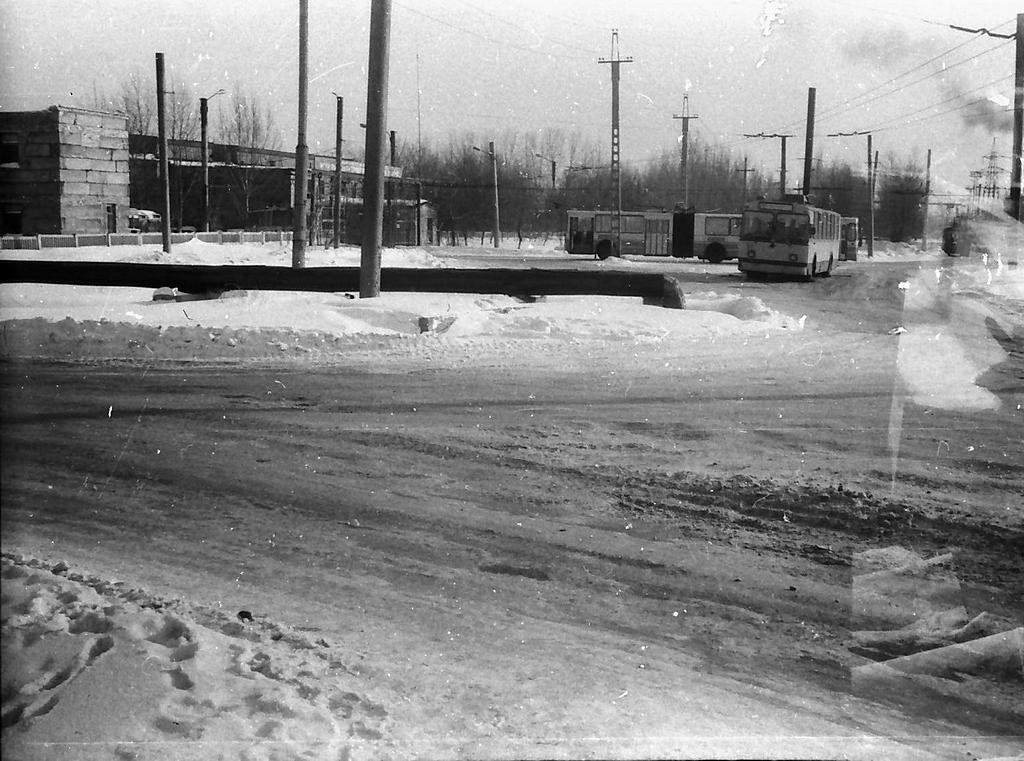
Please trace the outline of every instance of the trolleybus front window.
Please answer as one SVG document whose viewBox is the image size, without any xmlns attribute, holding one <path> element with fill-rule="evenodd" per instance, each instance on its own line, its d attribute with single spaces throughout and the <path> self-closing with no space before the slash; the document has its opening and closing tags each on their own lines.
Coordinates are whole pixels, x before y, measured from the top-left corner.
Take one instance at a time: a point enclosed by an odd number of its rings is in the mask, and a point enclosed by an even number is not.
<svg viewBox="0 0 1024 761">
<path fill-rule="evenodd" d="M 775 242 L 804 245 L 808 244 L 810 236 L 810 228 L 809 217 L 805 214 L 779 213 L 776 217 L 776 221 L 774 238 Z"/>
<path fill-rule="evenodd" d="M 741 238 L 745 240 L 757 240 L 766 241 L 770 240 L 773 224 L 774 216 L 771 212 L 761 211 L 747 211 L 743 214 L 742 223 L 742 229 Z"/>
</svg>

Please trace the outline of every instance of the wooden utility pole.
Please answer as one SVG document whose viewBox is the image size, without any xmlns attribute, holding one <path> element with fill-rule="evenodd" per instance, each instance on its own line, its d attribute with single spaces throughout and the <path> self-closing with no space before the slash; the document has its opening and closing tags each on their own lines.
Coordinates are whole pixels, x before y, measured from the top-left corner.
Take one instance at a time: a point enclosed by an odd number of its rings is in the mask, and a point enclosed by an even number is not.
<svg viewBox="0 0 1024 761">
<path fill-rule="evenodd" d="M 805 139 L 805 149 L 803 174 L 802 193 L 805 197 L 809 197 L 811 193 L 811 178 L 813 162 L 814 122 L 815 112 L 816 88 L 810 86 L 808 93 Z"/>
<path fill-rule="evenodd" d="M 793 136 L 786 134 L 765 134 L 764 132 L 755 134 L 744 134 L 743 136 L 747 138 L 781 138 L 781 155 L 780 176 L 779 199 L 783 198 L 786 193 L 786 184 L 787 138 Z"/>
<path fill-rule="evenodd" d="M 747 174 L 754 171 L 754 169 L 748 167 L 748 157 L 744 155 L 743 169 L 737 169 L 736 172 L 742 172 L 743 176 L 743 185 L 741 201 L 741 208 L 745 207 L 747 202 L 747 189 L 748 183 Z"/>
<path fill-rule="evenodd" d="M 166 127 L 165 88 L 165 77 L 164 54 L 159 52 L 156 55 L 156 75 L 157 97 L 159 156 L 160 174 L 162 193 L 162 213 L 161 228 L 163 252 L 171 253 L 170 218 L 171 214 L 168 149 L 168 143 Z"/>
<path fill-rule="evenodd" d="M 875 192 L 874 173 L 872 167 L 872 135 L 868 132 L 867 139 L 867 195 L 869 214 L 867 242 L 868 244 L 868 258 L 873 257 L 873 246 L 875 231 L 874 225 L 875 221 L 875 204 L 874 200 Z"/>
<path fill-rule="evenodd" d="M 1011 200 L 1011 214 L 1019 221 L 1024 221 L 1022 214 L 1021 192 L 1022 188 L 1022 162 L 1024 158 L 1022 154 L 1022 135 L 1024 135 L 1024 13 L 1017 14 L 1016 21 L 1015 90 L 1014 101 L 1013 134 L 1011 182 L 1010 196 Z"/>
<path fill-rule="evenodd" d="M 683 209 L 689 208 L 688 193 L 688 143 L 689 121 L 700 117 L 689 114 L 688 95 L 684 94 L 682 113 L 673 115 L 673 119 L 679 119 L 682 123 L 680 151 L 680 178 L 682 190 Z"/>
<path fill-rule="evenodd" d="M 306 143 L 308 80 L 308 0 L 299 0 L 299 81 L 298 104 L 298 133 L 295 158 L 293 216 L 293 233 L 292 264 L 293 268 L 301 268 L 305 266 L 305 258 L 307 231 L 306 206 L 308 163 L 308 147 Z"/>
<path fill-rule="evenodd" d="M 341 213 L 341 194 L 342 190 L 341 173 L 343 137 L 343 97 L 336 95 L 336 142 L 335 151 L 336 165 L 334 179 L 333 226 L 333 248 L 337 249 L 340 245 Z"/>
<path fill-rule="evenodd" d="M 927 235 L 929 211 L 930 183 L 930 172 L 932 151 L 929 148 L 927 152 L 926 173 L 926 178 L 924 196 L 924 217 L 923 221 L 921 251 L 927 250 Z"/>
<path fill-rule="evenodd" d="M 368 72 L 363 213 L 363 234 L 360 271 L 360 297 L 365 298 L 379 297 L 380 293 L 381 248 L 383 215 L 383 193 L 387 136 L 385 125 L 388 91 L 391 0 L 372 0 L 369 37 Z"/>
<path fill-rule="evenodd" d="M 615 195 L 615 214 L 611 217 L 612 231 L 616 241 L 616 254 L 621 253 L 621 179 L 620 156 L 619 100 L 620 64 L 634 61 L 632 57 L 620 58 L 618 47 L 618 29 L 612 29 L 612 57 L 599 59 L 599 63 L 607 63 L 611 65 L 612 89 L 611 171 L 611 177 Z"/>
</svg>

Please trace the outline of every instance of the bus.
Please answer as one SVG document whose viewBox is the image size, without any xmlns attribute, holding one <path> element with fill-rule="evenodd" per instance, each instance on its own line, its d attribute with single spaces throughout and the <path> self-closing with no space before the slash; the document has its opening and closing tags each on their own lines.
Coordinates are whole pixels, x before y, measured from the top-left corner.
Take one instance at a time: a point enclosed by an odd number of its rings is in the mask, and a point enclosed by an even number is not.
<svg viewBox="0 0 1024 761">
<path fill-rule="evenodd" d="M 743 214 L 740 238 L 741 246 L 739 269 L 749 276 L 756 273 L 797 275 L 811 281 L 818 274 L 829 276 L 839 256 L 841 232 L 841 214 L 809 205 L 802 199 L 760 200 L 749 204 Z"/>
<path fill-rule="evenodd" d="M 743 215 L 735 213 L 680 211 L 674 215 L 673 255 L 679 257 L 696 256 L 714 263 L 738 257 L 740 244 L 739 237 Z"/>
<path fill-rule="evenodd" d="M 667 256 L 670 252 L 672 225 L 672 214 L 667 212 L 620 212 L 620 235 L 614 233 L 614 218 L 616 213 L 612 211 L 570 210 L 568 214 L 568 230 L 565 242 L 565 252 L 572 254 L 590 254 L 605 259 L 613 255 L 635 254 L 640 255 Z M 621 253 L 616 249 L 621 238 Z"/>
<path fill-rule="evenodd" d="M 635 255 L 689 257 L 696 256 L 716 263 L 739 256 L 739 237 L 742 215 L 726 213 L 682 211 L 621 212 L 620 234 L 616 236 L 613 230 L 614 211 L 569 210 L 565 249 L 568 254 L 591 254 L 603 259 L 613 255 Z M 622 251 L 617 251 L 620 238 Z"/>
</svg>

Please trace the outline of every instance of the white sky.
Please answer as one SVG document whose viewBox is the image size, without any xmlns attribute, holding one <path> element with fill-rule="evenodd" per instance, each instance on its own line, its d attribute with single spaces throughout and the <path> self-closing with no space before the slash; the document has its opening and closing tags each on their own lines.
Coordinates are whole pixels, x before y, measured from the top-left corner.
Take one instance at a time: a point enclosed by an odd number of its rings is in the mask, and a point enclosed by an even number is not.
<svg viewBox="0 0 1024 761">
<path fill-rule="evenodd" d="M 743 133 L 788 133 L 788 170 L 792 185 L 801 177 L 808 87 L 816 87 L 815 157 L 845 156 L 860 169 L 867 159 L 866 137 L 826 137 L 827 133 L 871 130 L 883 160 L 891 151 L 924 165 L 926 150 L 932 149 L 933 179 L 965 186 L 970 170 L 985 168 L 994 137 L 999 166 L 1010 169 L 1014 42 L 951 30 L 948 24 L 1012 34 L 1019 5 L 1011 0 L 907 0 L 858 3 L 836 0 L 631 0 L 393 0 L 389 125 L 404 140 L 414 141 L 419 126 L 425 143 L 442 141 L 454 131 L 471 130 L 479 140 L 500 140 L 505 133 L 555 129 L 578 130 L 610 152 L 610 67 L 596 60 L 611 55 L 611 28 L 619 29 L 620 54 L 635 60 L 622 66 L 622 159 L 637 163 L 678 147 L 683 96 L 689 94 L 692 136 L 730 148 L 739 164 L 745 154 L 764 172 L 777 172 L 780 140 L 743 139 Z M 159 3 L 106 0 L 72 6 L 63 0 L 7 0 L 0 10 L 0 110 L 41 109 L 53 104 L 86 105 L 96 90 L 112 92 L 133 71 L 154 79 L 154 53 L 164 52 L 170 81 L 186 80 L 199 97 L 240 82 L 273 106 L 284 149 L 295 145 L 298 1 L 292 0 L 163 0 Z M 310 0 L 310 150 L 333 154 L 335 100 L 332 91 L 345 97 L 345 139 L 362 142 L 358 123 L 364 120 L 369 0 Z M 959 92 L 990 105 L 986 124 L 965 121 Z M 554 156 L 564 169 L 568 156 Z"/>
</svg>

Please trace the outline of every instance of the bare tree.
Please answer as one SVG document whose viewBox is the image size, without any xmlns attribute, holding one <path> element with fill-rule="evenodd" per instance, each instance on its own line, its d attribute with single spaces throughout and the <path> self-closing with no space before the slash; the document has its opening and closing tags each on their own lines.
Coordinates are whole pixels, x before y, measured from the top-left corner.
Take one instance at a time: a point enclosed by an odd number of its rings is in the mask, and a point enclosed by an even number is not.
<svg viewBox="0 0 1024 761">
<path fill-rule="evenodd" d="M 271 108 L 262 104 L 257 95 L 236 83 L 227 101 L 218 108 L 218 136 L 221 141 L 231 146 L 235 153 L 230 162 L 231 185 L 226 189 L 235 207 L 236 214 L 242 218 L 246 227 L 250 227 L 254 201 L 261 192 L 280 179 L 266 169 L 269 164 L 262 152 L 281 149 L 281 137 L 275 123 Z"/>
</svg>

